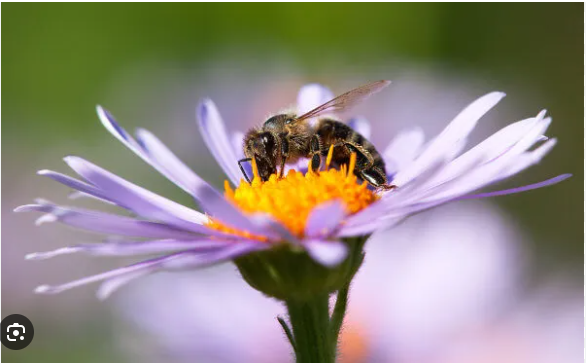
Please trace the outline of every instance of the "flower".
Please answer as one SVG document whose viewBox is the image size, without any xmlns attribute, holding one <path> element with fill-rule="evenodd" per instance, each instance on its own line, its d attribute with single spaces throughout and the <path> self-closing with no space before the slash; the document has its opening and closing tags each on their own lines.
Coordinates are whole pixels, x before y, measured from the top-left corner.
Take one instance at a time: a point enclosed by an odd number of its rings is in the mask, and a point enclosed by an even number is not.
<svg viewBox="0 0 586 363">
<path fill-rule="evenodd" d="M 392 362 L 516 362 L 558 362 L 561 355 L 565 362 L 579 361 L 583 348 L 578 338 L 581 327 L 581 300 L 558 281 L 556 292 L 551 283 L 537 286 L 538 294 L 525 292 L 522 278 L 529 266 L 520 262 L 520 257 L 527 256 L 523 236 L 513 220 L 503 215 L 499 209 L 483 201 L 451 205 L 415 216 L 397 227 L 374 235 L 365 248 L 368 257 L 354 279 L 351 301 L 341 339 L 339 363 Z M 178 363 L 198 361 L 232 363 L 290 362 L 290 350 L 272 318 L 285 310 L 277 301 L 265 298 L 248 288 L 232 270 L 223 267 L 199 273 L 187 272 L 172 276 L 161 274 L 136 284 L 119 295 L 115 302 L 120 318 L 130 323 L 130 331 L 117 326 L 115 338 L 125 350 L 132 349 L 129 361 L 158 362 L 164 357 L 165 361 Z"/>
<path fill-rule="evenodd" d="M 75 227 L 112 236 L 103 243 L 78 245 L 47 252 L 28 254 L 27 259 L 43 259 L 63 254 L 80 253 L 115 256 L 154 254 L 160 255 L 132 265 L 56 286 L 42 285 L 35 290 L 39 293 L 57 293 L 92 282 L 103 281 L 97 294 L 102 299 L 130 281 L 157 271 L 197 268 L 231 260 L 236 262 L 245 280 L 254 287 L 271 296 L 283 298 L 297 286 L 308 295 L 318 291 L 333 292 L 349 281 L 362 262 L 362 247 L 365 237 L 378 230 L 390 227 L 412 214 L 453 200 L 481 198 L 518 192 L 554 184 L 570 176 L 565 174 L 540 183 L 502 191 L 474 194 L 469 193 L 518 173 L 541 160 L 556 143 L 556 139 L 547 139 L 544 134 L 551 121 L 542 110 L 537 116 L 510 124 L 463 154 L 467 138 L 481 117 L 504 97 L 503 93 L 493 91 L 467 106 L 436 138 L 424 145 L 421 130 L 411 129 L 399 134 L 383 152 L 389 177 L 397 188 L 387 193 L 375 193 L 359 183 L 352 174 L 352 162 L 340 170 L 325 170 L 315 175 L 300 166 L 293 166 L 284 179 L 274 178 L 264 184 L 256 181 L 249 185 L 243 182 L 236 162 L 241 158 L 241 135 L 229 136 L 217 108 L 211 100 L 202 100 L 197 109 L 200 130 L 208 147 L 235 189 L 227 183 L 224 196 L 192 171 L 149 131 L 140 128 L 134 138 L 117 123 L 109 112 L 98 106 L 98 115 L 105 128 L 133 152 L 193 197 L 204 212 L 179 204 L 136 185 L 80 157 L 68 156 L 64 160 L 84 181 L 53 171 L 42 169 L 39 173 L 102 202 L 118 206 L 134 214 L 129 216 L 57 205 L 45 200 L 16 208 L 16 212 L 37 211 L 45 213 L 36 224 L 57 221 Z M 333 97 L 327 88 L 313 84 L 302 88 L 298 97 L 297 112 L 305 112 Z M 353 119 L 350 124 L 368 137 L 369 129 L 364 119 Z M 290 215 L 285 208 L 296 198 L 298 213 Z M 307 191 L 319 189 L 328 191 L 315 195 Z M 331 186 L 343 183 L 344 188 L 336 190 Z"/>
</svg>

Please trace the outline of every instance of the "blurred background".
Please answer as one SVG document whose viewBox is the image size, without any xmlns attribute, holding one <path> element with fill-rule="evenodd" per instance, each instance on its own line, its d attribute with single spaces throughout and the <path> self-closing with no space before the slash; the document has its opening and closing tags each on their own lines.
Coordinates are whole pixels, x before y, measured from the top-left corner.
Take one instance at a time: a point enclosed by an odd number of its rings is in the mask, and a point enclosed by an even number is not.
<svg viewBox="0 0 586 363">
<path fill-rule="evenodd" d="M 347 362 L 423 361 L 450 362 L 482 361 L 461 352 L 436 351 L 444 342 L 465 343 L 480 352 L 512 352 L 504 358 L 479 354 L 487 361 L 536 362 L 520 353 L 523 347 L 552 345 L 540 357 L 567 355 L 566 363 L 575 357 L 568 341 L 582 336 L 583 234 L 583 102 L 584 4 L 3 4 L 2 26 L 2 90 L 2 317 L 16 312 L 31 318 L 36 330 L 32 344 L 21 352 L 1 348 L 6 361 L 113 362 L 140 361 L 157 356 L 145 348 L 150 341 L 159 342 L 167 360 L 198 362 L 231 362 L 230 358 L 170 345 L 154 334 L 150 323 L 129 312 L 128 306 L 144 306 L 141 316 L 160 316 L 175 322 L 172 316 L 157 315 L 157 310 L 184 309 L 186 318 L 193 312 L 193 339 L 216 337 L 216 346 L 244 344 L 229 332 L 258 328 L 258 321 L 270 321 L 280 309 L 238 281 L 231 266 L 208 272 L 175 275 L 145 279 L 103 303 L 96 300 L 91 286 L 55 296 L 37 296 L 31 292 L 38 284 L 63 282 L 130 262 L 74 256 L 33 263 L 24 260 L 23 255 L 97 238 L 56 224 L 35 228 L 33 215 L 12 214 L 12 208 L 40 197 L 67 204 L 67 189 L 34 175 L 39 168 L 68 172 L 61 158 L 74 153 L 170 198 L 191 206 L 189 198 L 109 136 L 99 123 L 94 108 L 99 103 L 111 111 L 125 128 L 148 127 L 202 176 L 220 187 L 223 177 L 198 135 L 193 111 L 199 97 L 212 97 L 231 130 L 244 130 L 263 121 L 265 115 L 294 103 L 298 88 L 309 82 L 325 83 L 337 94 L 375 79 L 392 79 L 392 86 L 356 109 L 373 123 L 373 142 L 381 148 L 401 129 L 414 125 L 423 127 L 429 140 L 467 104 L 491 90 L 505 91 L 508 96 L 484 118 L 472 136 L 474 143 L 505 125 L 547 109 L 554 121 L 547 134 L 560 140 L 551 154 L 539 165 L 499 185 L 498 189 L 535 182 L 566 172 L 575 177 L 553 187 L 478 203 L 460 202 L 443 215 L 441 208 L 401 227 L 417 229 L 426 219 L 451 217 L 457 231 L 470 224 L 485 226 L 490 250 L 469 248 L 463 256 L 457 243 L 442 240 L 442 253 L 420 244 L 429 261 L 471 261 L 488 251 L 497 251 L 482 272 L 482 285 L 495 287 L 485 299 L 471 299 L 478 294 L 470 282 L 457 283 L 450 274 L 432 283 L 437 294 L 455 297 L 444 304 L 446 310 L 465 310 L 467 316 L 443 316 L 425 341 L 401 339 L 368 323 L 357 306 L 355 329 L 347 329 Z M 377 307 L 365 306 L 362 312 L 412 308 L 411 313 L 424 319 L 432 307 L 414 302 L 435 300 L 426 285 L 364 279 L 374 288 L 357 292 L 356 302 L 377 296 L 402 295 L 414 298 Z M 415 264 L 421 253 L 400 252 L 414 266 L 384 271 L 385 261 L 371 261 L 367 269 L 400 276 L 407 281 L 420 274 L 438 274 L 427 264 Z M 226 311 L 258 317 L 234 326 L 224 320 L 204 319 L 206 311 L 221 318 Z M 174 282 L 209 301 L 184 302 L 168 289 Z M 373 246 L 411 239 L 408 232 L 373 237 Z M 245 295 L 239 311 L 234 301 L 218 312 L 217 301 L 230 299 L 234 290 Z M 384 338 L 405 349 L 381 353 L 376 341 Z M 549 325 L 551 336 L 531 335 Z M 286 362 L 289 353 L 276 348 L 275 353 Z M 400 323 L 418 327 L 418 320 L 402 319 Z M 443 324 L 446 318 L 463 324 Z M 201 281 L 189 288 L 185 281 Z M 452 276 L 462 276 L 465 265 Z"/>
</svg>

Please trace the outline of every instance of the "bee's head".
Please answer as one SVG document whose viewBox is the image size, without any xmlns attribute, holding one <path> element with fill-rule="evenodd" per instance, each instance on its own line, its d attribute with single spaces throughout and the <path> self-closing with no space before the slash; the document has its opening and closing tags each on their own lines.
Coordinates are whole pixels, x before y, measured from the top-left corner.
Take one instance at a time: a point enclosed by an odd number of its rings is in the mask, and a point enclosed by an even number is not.
<svg viewBox="0 0 586 363">
<path fill-rule="evenodd" d="M 255 158 L 260 176 L 263 181 L 269 180 L 270 175 L 276 173 L 276 168 L 278 153 L 278 147 L 279 143 L 276 135 L 270 132 L 265 131 L 251 130 L 245 136 L 244 150 L 246 157 Z"/>
</svg>

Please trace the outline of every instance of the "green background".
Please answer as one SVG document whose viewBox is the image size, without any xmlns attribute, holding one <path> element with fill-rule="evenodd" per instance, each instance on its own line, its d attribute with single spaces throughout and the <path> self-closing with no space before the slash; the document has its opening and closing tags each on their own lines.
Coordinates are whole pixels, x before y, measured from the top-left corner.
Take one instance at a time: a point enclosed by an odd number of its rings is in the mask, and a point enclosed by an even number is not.
<svg viewBox="0 0 586 363">
<path fill-rule="evenodd" d="M 108 105 L 138 126 L 138 115 L 124 99 L 112 96 L 112 83 L 125 90 L 125 78 L 120 76 L 133 69 L 135 79 L 149 78 L 149 72 L 172 64 L 178 71 L 192 69 L 220 58 L 228 68 L 262 69 L 263 64 L 293 63 L 306 79 L 324 82 L 351 74 L 355 78 L 361 69 L 378 69 L 391 59 L 424 64 L 432 63 L 449 74 L 463 72 L 486 81 L 482 88 L 520 92 L 530 90 L 519 116 L 531 115 L 545 106 L 555 120 L 547 134 L 559 137 L 559 144 L 542 164 L 507 182 L 507 186 L 533 182 L 563 173 L 573 173 L 574 177 L 558 186 L 509 198 L 499 198 L 496 202 L 514 216 L 534 241 L 536 278 L 562 273 L 579 286 L 582 278 L 583 170 L 583 73 L 584 37 L 583 4 L 171 4 L 5 4 L 2 16 L 2 132 L 3 252 L 7 243 L 19 243 L 7 231 L 15 218 L 31 220 L 9 213 L 15 205 L 5 203 L 24 182 L 36 186 L 46 181 L 34 178 L 34 171 L 46 167 L 54 168 L 65 153 L 92 149 L 104 135 L 95 121 L 94 108 L 96 103 L 109 100 Z M 26 314 L 37 326 L 37 337 L 32 346 L 20 352 L 1 351 L 9 361 L 100 361 L 123 358 L 111 353 L 107 323 L 85 316 L 46 317 L 42 315 L 43 304 L 58 305 L 59 301 L 42 301 L 28 305 Z M 3 317 L 20 304 L 12 299 L 6 279 L 33 272 L 7 271 L 4 253 L 2 277 Z M 93 314 L 104 309 L 100 304 L 89 302 L 88 309 Z M 54 319 L 75 320 L 72 324 L 55 325 Z M 20 204 L 27 202 L 38 195 L 20 195 Z M 149 60 L 148 67 L 131 68 L 145 59 Z M 79 145 L 79 149 L 62 151 L 61 146 Z M 130 157 L 119 164 L 131 168 Z M 116 158 L 117 154 L 105 152 L 106 158 Z M 107 166 L 105 160 L 92 157 L 100 164 Z M 41 165 L 50 156 L 54 163 Z M 171 190 L 167 184 L 158 189 Z M 158 87 L 153 80 L 148 87 Z"/>
</svg>

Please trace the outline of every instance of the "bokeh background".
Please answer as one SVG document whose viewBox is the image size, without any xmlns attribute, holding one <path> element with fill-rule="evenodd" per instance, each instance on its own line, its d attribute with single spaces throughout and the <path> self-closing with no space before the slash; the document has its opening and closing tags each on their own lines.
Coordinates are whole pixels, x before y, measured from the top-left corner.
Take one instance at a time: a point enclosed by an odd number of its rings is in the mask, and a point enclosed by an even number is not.
<svg viewBox="0 0 586 363">
<path fill-rule="evenodd" d="M 298 88 L 306 82 L 323 82 L 339 93 L 369 81 L 384 78 L 395 81 L 389 89 L 358 109 L 378 128 L 373 137 L 375 144 L 384 145 L 399 128 L 415 124 L 425 127 L 427 138 L 435 135 L 466 103 L 491 90 L 505 91 L 509 96 L 485 118 L 474 137 L 478 140 L 507 123 L 536 114 L 546 107 L 554 120 L 548 134 L 560 138 L 555 150 L 540 164 L 498 187 L 527 184 L 570 172 L 574 177 L 554 187 L 490 201 L 523 236 L 523 261 L 528 261 L 522 287 L 529 292 L 552 280 L 563 291 L 581 296 L 583 281 L 583 107 L 584 4 L 435 4 L 3 4 L 2 25 L 2 102 L 2 317 L 16 312 L 28 316 L 35 325 L 35 340 L 25 351 L 1 350 L 6 360 L 13 362 L 55 361 L 64 362 L 128 361 L 133 359 L 120 342 L 121 319 L 111 301 L 97 302 L 90 287 L 51 297 L 32 295 L 35 285 L 65 281 L 128 262 L 94 259 L 75 256 L 34 263 L 22 260 L 26 253 L 51 249 L 78 241 L 88 241 L 87 235 L 55 225 L 34 228 L 32 215 L 13 215 L 12 208 L 40 196 L 66 203 L 67 190 L 34 174 L 39 169 L 67 170 L 60 158 L 77 153 L 129 179 L 188 205 L 191 200 L 136 158 L 102 129 L 93 110 L 98 102 L 108 108 L 126 128 L 149 127 L 201 175 L 221 186 L 222 174 L 203 145 L 194 121 L 194 106 L 200 97 L 208 96 L 215 100 L 231 128 L 242 130 L 259 123 L 270 112 L 293 103 Z"/>
</svg>

